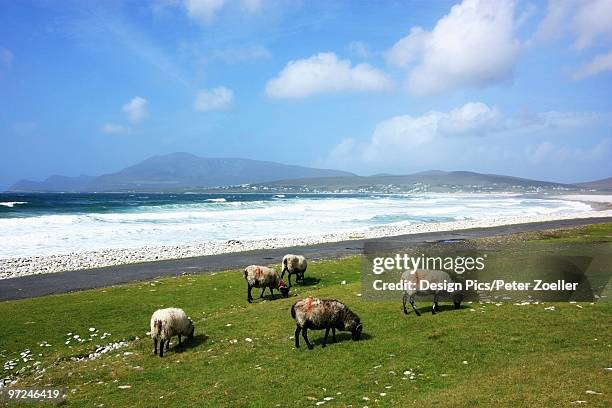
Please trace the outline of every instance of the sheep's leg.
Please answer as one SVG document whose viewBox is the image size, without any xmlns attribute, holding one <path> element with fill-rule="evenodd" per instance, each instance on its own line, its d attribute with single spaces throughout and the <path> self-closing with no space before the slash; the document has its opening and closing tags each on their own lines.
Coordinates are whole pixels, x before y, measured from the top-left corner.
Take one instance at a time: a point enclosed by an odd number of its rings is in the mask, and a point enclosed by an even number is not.
<svg viewBox="0 0 612 408">
<path fill-rule="evenodd" d="M 331 328 L 327 327 L 325 333 L 324 339 L 323 342 L 322 347 L 326 347 L 326 344 L 327 342 L 330 329 Z"/>
<path fill-rule="evenodd" d="M 438 296 L 437 292 L 434 296 L 432 307 L 432 314 L 435 315 L 437 310 L 438 310 Z"/>
<path fill-rule="evenodd" d="M 157 338 L 155 338 L 153 339 L 154 351 L 153 349 L 155 356 L 157 353 L 157 348 L 158 342 Z"/>
<path fill-rule="evenodd" d="M 252 286 L 248 285 L 248 288 L 247 292 L 248 294 L 247 299 L 249 303 L 253 303 L 252 302 L 253 299 L 251 294 Z"/>
<path fill-rule="evenodd" d="M 309 341 L 307 335 L 307 329 L 305 326 L 302 330 L 302 336 L 304 339 L 309 349 L 312 349 L 313 347 L 311 343 Z"/>
<path fill-rule="evenodd" d="M 290 272 L 288 272 L 288 287 L 291 287 L 292 286 L 291 281 L 291 277 L 292 273 Z"/>
<path fill-rule="evenodd" d="M 265 286 L 262 290 L 260 297 L 261 298 L 263 298 L 266 287 Z"/>
<path fill-rule="evenodd" d="M 163 357 L 164 349 L 165 340 L 163 338 L 160 342 L 160 346 L 159 355 L 161 357 Z"/>
<path fill-rule="evenodd" d="M 414 302 L 415 298 L 415 296 L 414 294 L 410 296 L 409 300 L 412 307 L 414 311 L 417 316 L 421 316 L 420 312 L 418 310 L 415 306 Z"/>
<path fill-rule="evenodd" d="M 170 339 L 168 339 L 166 343 L 166 350 L 168 351 L 170 347 Z"/>
<path fill-rule="evenodd" d="M 280 279 L 282 280 L 284 276 L 285 272 L 284 268 L 283 271 L 282 271 Z"/>
<path fill-rule="evenodd" d="M 296 348 L 299 348 L 299 337 L 301 330 L 301 328 L 298 324 L 296 327 L 294 338 L 295 336 L 295 344 Z"/>
<path fill-rule="evenodd" d="M 332 329 L 332 334 L 334 343 L 336 343 L 337 342 L 336 337 L 336 330 L 334 326 Z"/>
<path fill-rule="evenodd" d="M 273 300 L 274 298 L 273 288 L 271 285 L 270 287 L 270 291 L 272 298 Z"/>
<path fill-rule="evenodd" d="M 181 336 L 179 333 L 178 338 L 178 344 L 181 345 Z"/>
<path fill-rule="evenodd" d="M 403 306 L 403 310 L 405 314 L 407 314 L 409 313 L 406 307 L 406 303 L 408 299 L 408 294 L 409 293 L 405 292 L 402 299 Z"/>
</svg>

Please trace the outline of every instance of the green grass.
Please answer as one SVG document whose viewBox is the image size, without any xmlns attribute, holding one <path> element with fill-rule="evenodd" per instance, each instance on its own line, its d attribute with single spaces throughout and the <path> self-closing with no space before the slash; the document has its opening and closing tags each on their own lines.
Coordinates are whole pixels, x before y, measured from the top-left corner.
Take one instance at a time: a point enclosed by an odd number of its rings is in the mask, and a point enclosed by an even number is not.
<svg viewBox="0 0 612 408">
<path fill-rule="evenodd" d="M 334 397 L 321 406 L 385 407 L 390 406 L 558 406 L 582 399 L 590 406 L 611 406 L 610 372 L 604 369 L 612 366 L 612 303 L 606 302 L 573 304 L 557 302 L 555 311 L 544 310 L 545 305 L 516 306 L 512 304 L 472 303 L 457 311 L 447 309 L 435 316 L 425 312 L 421 318 L 401 313 L 401 302 L 370 302 L 360 297 L 360 259 L 355 257 L 334 261 L 312 262 L 307 273 L 314 285 L 293 288 L 294 297 L 246 304 L 246 285 L 240 271 L 164 279 L 76 293 L 0 303 L 0 362 L 16 359 L 23 350 L 30 349 L 34 360 L 18 364 L 18 386 L 55 386 L 68 388 L 67 406 L 156 406 L 169 404 L 184 406 L 251 406 L 258 407 L 313 406 L 326 397 Z M 294 348 L 294 324 L 290 316 L 290 304 L 308 295 L 341 299 L 360 315 L 364 324 L 364 341 L 352 342 L 348 334 L 339 335 L 339 342 L 322 349 L 323 331 L 308 333 L 316 349 Z M 195 320 L 197 337 L 187 346 L 170 350 L 163 359 L 152 355 L 150 338 L 145 335 L 151 313 L 159 307 L 180 306 Z M 543 238 L 552 239 L 612 240 L 612 224 L 581 229 L 576 234 L 561 232 Z M 98 344 L 127 339 L 130 345 L 87 362 L 72 362 L 69 357 L 87 354 Z M 111 332 L 111 336 L 103 341 L 65 344 L 69 332 L 88 338 L 92 326 L 100 333 Z M 407 369 L 415 373 L 413 380 L 403 375 Z M 417 305 L 426 309 L 430 301 L 424 300 Z M 599 395 L 586 394 L 587 389 L 604 393 Z M 39 346 L 45 340 L 53 346 Z"/>
</svg>

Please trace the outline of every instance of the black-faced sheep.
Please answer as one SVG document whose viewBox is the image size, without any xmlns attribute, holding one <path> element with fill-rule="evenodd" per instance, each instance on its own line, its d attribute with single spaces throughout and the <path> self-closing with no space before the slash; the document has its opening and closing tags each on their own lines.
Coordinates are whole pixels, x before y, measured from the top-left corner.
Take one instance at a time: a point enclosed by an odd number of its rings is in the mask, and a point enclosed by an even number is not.
<svg viewBox="0 0 612 408">
<path fill-rule="evenodd" d="M 429 289 L 421 290 L 421 285 L 425 286 L 426 283 L 438 285 L 447 284 L 453 285 L 454 282 L 447 272 L 436 270 L 424 270 L 418 269 L 414 271 L 406 271 L 402 273 L 401 278 L 402 282 L 409 282 L 412 284 L 407 289 L 402 300 L 404 313 L 408 314 L 406 303 L 408 299 L 417 317 L 421 315 L 414 305 L 414 301 L 417 294 L 422 295 L 434 295 L 432 307 L 432 314 L 436 314 L 438 310 L 438 300 L 440 295 L 450 295 L 456 309 L 459 309 L 464 296 L 461 292 L 457 291 L 450 292 L 442 290 L 433 290 Z"/>
<path fill-rule="evenodd" d="M 360 318 L 345 305 L 337 300 L 330 300 L 309 297 L 305 299 L 297 302 L 291 307 L 291 316 L 296 321 L 295 340 L 295 346 L 299 348 L 299 337 L 300 331 L 309 349 L 314 348 L 307 338 L 307 329 L 319 330 L 326 329 L 322 347 L 326 346 L 330 328 L 332 331 L 334 343 L 336 341 L 335 330 L 350 331 L 352 335 L 352 339 L 356 341 L 360 339 L 363 328 Z"/>
<path fill-rule="evenodd" d="M 251 293 L 252 287 L 263 288 L 260 297 L 263 297 L 266 288 L 269 288 L 273 298 L 274 296 L 273 289 L 279 289 L 283 297 L 287 298 L 289 294 L 289 290 L 283 281 L 275 270 L 264 266 L 250 265 L 244 269 L 244 277 L 247 282 L 247 299 L 250 304 L 253 299 Z"/>
<path fill-rule="evenodd" d="M 285 272 L 288 272 L 288 279 L 289 287 L 291 287 L 291 275 L 294 274 L 296 275 L 296 281 L 303 283 L 304 279 L 304 274 L 307 268 L 307 262 L 304 256 L 298 255 L 288 254 L 283 257 L 282 264 L 282 271 L 281 278 L 285 277 L 284 276 Z"/>
<path fill-rule="evenodd" d="M 193 339 L 195 327 L 192 321 L 181 308 L 167 308 L 155 311 L 152 316 L 150 322 L 150 333 L 153 340 L 154 354 L 157 354 L 157 350 L 158 340 L 160 345 L 159 352 L 159 356 L 163 358 L 164 349 L 164 345 L 169 349 L 170 338 L 174 336 L 178 336 L 178 343 L 181 344 L 181 336 L 185 336 L 189 339 Z"/>
</svg>

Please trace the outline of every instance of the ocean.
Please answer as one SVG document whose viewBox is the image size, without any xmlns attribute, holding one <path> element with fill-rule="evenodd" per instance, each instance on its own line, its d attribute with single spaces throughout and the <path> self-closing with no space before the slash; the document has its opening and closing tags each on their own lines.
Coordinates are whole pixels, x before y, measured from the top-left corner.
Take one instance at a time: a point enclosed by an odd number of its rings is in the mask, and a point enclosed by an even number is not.
<svg viewBox="0 0 612 408">
<path fill-rule="evenodd" d="M 569 214 L 590 211 L 591 207 L 585 203 L 507 194 L 458 194 L 344 195 L 324 194 L 314 195 L 292 194 L 161 194 L 144 193 L 124 194 L 9 194 L 1 193 L 0 198 L 0 258 L 27 257 L 116 248 L 137 248 L 149 246 L 196 244 L 208 241 L 259 239 L 275 237 L 302 237 L 341 232 L 359 232 L 391 225 L 398 225 L 506 217 Z"/>
</svg>

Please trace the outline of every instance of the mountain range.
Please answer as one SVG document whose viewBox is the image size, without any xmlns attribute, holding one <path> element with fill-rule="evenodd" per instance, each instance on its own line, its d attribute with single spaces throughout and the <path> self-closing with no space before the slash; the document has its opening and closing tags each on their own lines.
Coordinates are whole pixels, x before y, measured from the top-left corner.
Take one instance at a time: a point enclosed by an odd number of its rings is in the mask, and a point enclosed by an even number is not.
<svg viewBox="0 0 612 408">
<path fill-rule="evenodd" d="M 325 192 L 350 191 L 373 191 L 386 192 L 415 191 L 423 188 L 434 191 L 466 190 L 549 189 L 574 190 L 584 189 L 612 190 L 612 178 L 578 184 L 565 184 L 492 174 L 484 174 L 466 171 L 443 171 L 435 170 L 405 175 L 380 174 L 369 176 L 359 176 L 349 172 L 282 164 L 273 162 L 236 158 L 205 158 L 187 153 L 174 153 L 153 157 L 114 173 L 97 176 L 68 177 L 59 175 L 52 176 L 43 181 L 20 180 L 6 191 L 17 192 L 85 192 L 170 191 L 207 190 Z"/>
</svg>

